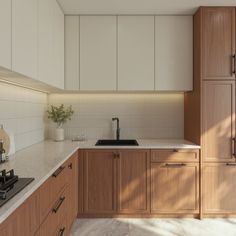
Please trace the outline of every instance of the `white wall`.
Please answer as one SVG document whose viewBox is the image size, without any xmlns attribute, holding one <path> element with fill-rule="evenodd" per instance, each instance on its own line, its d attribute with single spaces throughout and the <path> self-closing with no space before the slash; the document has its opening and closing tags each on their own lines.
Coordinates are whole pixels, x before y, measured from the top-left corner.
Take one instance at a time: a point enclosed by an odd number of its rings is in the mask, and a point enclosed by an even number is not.
<svg viewBox="0 0 236 236">
<path fill-rule="evenodd" d="M 62 103 L 66 105 L 72 105 L 75 112 L 72 120 L 65 125 L 65 130 L 66 138 L 72 138 L 80 134 L 85 134 L 87 138 L 91 139 L 106 138 L 111 138 L 113 134 L 112 129 L 111 118 L 117 115 L 120 119 L 121 131 L 121 138 L 183 138 L 184 122 L 184 111 L 183 94 L 52 94 L 48 96 L 49 104 L 59 105 Z M 53 124 L 49 121 L 49 136 L 52 137 Z"/>
<path fill-rule="evenodd" d="M 42 141 L 45 136 L 45 111 L 47 107 L 47 94 L 6 84 L 0 82 L 0 124 L 3 124 L 4 128 L 11 130 L 14 133 L 16 145 L 16 150 L 19 150 L 38 142 Z"/>
</svg>

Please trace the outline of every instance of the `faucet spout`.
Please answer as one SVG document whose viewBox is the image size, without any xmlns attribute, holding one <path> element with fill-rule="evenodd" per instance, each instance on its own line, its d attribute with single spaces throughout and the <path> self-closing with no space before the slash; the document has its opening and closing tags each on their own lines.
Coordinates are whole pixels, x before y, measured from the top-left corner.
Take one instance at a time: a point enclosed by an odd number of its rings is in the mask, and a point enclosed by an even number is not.
<svg viewBox="0 0 236 236">
<path fill-rule="evenodd" d="M 119 140 L 120 140 L 120 132 L 119 119 L 118 117 L 114 117 L 113 119 L 112 117 L 112 121 L 116 121 L 117 122 L 116 135 L 116 139 Z"/>
</svg>

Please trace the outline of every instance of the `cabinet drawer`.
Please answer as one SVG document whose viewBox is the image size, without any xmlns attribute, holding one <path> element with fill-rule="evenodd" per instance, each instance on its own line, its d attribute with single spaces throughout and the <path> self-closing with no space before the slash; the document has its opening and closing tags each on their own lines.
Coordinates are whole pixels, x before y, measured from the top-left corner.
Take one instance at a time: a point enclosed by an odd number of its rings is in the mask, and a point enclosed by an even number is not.
<svg viewBox="0 0 236 236">
<path fill-rule="evenodd" d="M 59 224 L 53 232 L 52 235 L 55 236 L 53 235 L 58 236 L 68 236 L 69 234 L 69 229 L 68 229 L 66 217 L 59 223 Z M 41 236 L 43 236 L 42 234 Z"/>
<path fill-rule="evenodd" d="M 61 167 L 57 169 L 54 173 L 40 188 L 40 222 L 42 222 L 50 210 L 54 203 L 57 199 L 59 194 L 63 189 L 65 186 L 67 182 L 67 172 L 66 163 L 61 166 Z"/>
<path fill-rule="evenodd" d="M 62 194 L 59 194 L 57 199 L 51 208 L 49 213 L 42 225 L 41 224 L 40 231 L 40 235 L 58 235 L 54 233 L 60 230 L 61 226 L 62 226 L 61 222 L 62 222 L 66 215 L 66 200 L 67 202 L 66 195 L 66 190 L 64 190 L 60 193 Z M 66 227 L 66 223 L 62 228 Z"/>
<path fill-rule="evenodd" d="M 177 162 L 181 161 L 186 162 L 198 162 L 199 160 L 199 152 L 198 150 L 174 149 L 170 149 L 168 150 L 151 150 L 151 162 Z"/>
</svg>

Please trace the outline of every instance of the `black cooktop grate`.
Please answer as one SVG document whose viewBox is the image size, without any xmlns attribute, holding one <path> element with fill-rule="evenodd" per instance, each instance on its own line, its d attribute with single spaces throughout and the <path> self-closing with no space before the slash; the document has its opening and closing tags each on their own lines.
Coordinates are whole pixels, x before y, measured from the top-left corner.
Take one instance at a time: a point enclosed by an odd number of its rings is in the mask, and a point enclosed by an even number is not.
<svg viewBox="0 0 236 236">
<path fill-rule="evenodd" d="M 13 197 L 24 188 L 34 180 L 34 178 L 20 178 L 13 184 L 14 185 L 10 187 L 6 194 L 6 198 L 4 199 L 0 199 L 0 208 L 3 205 Z"/>
</svg>

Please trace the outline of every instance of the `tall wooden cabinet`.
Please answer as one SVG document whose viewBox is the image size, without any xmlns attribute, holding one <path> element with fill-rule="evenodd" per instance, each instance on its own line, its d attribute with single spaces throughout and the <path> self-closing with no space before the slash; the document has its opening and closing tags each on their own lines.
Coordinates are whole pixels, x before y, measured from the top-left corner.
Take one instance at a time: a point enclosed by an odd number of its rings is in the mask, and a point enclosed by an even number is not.
<svg viewBox="0 0 236 236">
<path fill-rule="evenodd" d="M 185 138 L 201 145 L 201 156 L 202 160 L 201 169 L 201 202 L 202 207 L 201 211 L 202 215 L 217 214 L 231 214 L 236 215 L 235 200 L 236 181 L 233 181 L 236 172 L 235 157 L 235 68 L 235 7 L 201 7 L 194 16 L 194 91 L 185 93 Z"/>
</svg>

